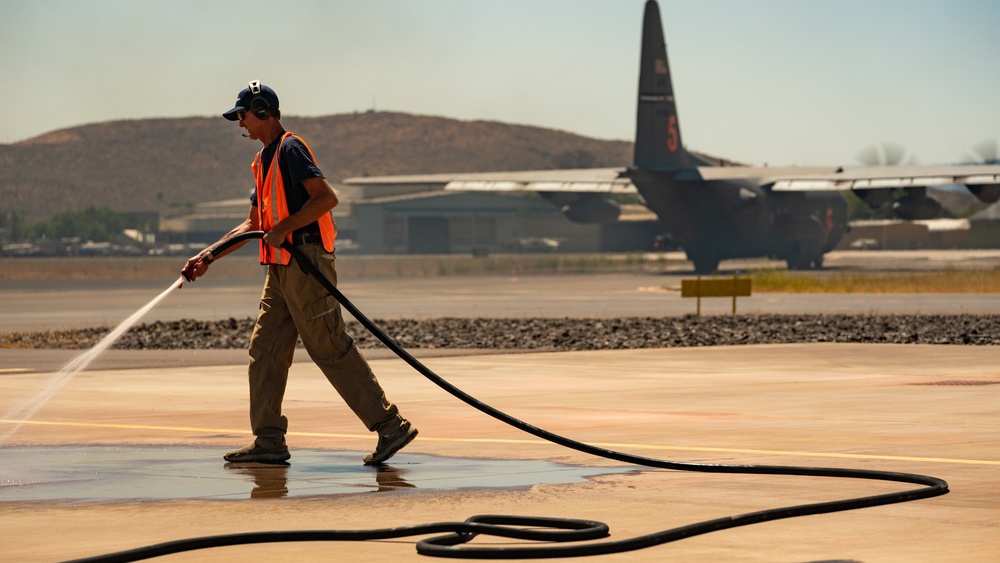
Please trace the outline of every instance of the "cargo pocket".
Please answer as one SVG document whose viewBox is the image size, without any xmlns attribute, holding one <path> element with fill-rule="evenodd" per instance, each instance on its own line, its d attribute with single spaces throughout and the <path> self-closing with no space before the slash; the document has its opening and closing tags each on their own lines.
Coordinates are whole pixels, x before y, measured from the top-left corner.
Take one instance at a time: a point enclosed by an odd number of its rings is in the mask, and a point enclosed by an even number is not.
<svg viewBox="0 0 1000 563">
<path fill-rule="evenodd" d="M 306 305 L 304 309 L 305 318 L 311 321 L 323 316 L 328 316 L 336 307 L 338 303 L 334 297 L 328 295 Z"/>
<path fill-rule="evenodd" d="M 299 334 L 311 355 L 315 353 L 323 356 L 340 355 L 348 344 L 342 341 L 346 334 L 344 322 L 339 309 L 339 303 L 331 296 L 326 296 L 306 305 L 303 310 L 305 318 L 304 327 L 300 327 Z"/>
</svg>

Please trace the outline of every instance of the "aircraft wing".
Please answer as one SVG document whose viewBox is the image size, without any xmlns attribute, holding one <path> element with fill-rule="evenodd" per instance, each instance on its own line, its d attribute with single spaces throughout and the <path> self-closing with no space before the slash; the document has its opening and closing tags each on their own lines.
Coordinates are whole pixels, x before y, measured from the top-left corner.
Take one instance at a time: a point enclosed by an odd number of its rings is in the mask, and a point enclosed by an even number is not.
<svg viewBox="0 0 1000 563">
<path fill-rule="evenodd" d="M 1000 165 L 942 165 L 932 166 L 795 167 L 719 166 L 706 166 L 681 169 L 673 179 L 679 181 L 710 181 L 743 180 L 754 181 L 762 185 L 770 185 L 773 191 L 828 191 L 902 188 L 956 184 L 969 185 L 989 185 L 1000 184 Z M 636 189 L 622 168 L 554 170 L 357 177 L 344 180 L 345 184 L 363 186 L 383 186 L 424 185 L 431 188 L 462 191 L 636 193 Z"/>
<path fill-rule="evenodd" d="M 636 189 L 629 178 L 623 176 L 624 168 L 603 168 L 599 169 L 577 169 L 555 170 L 474 173 L 436 174 L 347 178 L 342 183 L 359 186 L 425 186 L 429 189 L 440 189 L 462 191 L 520 192 L 581 192 L 604 193 L 636 193 Z"/>
<path fill-rule="evenodd" d="M 825 191 L 904 188 L 953 184 L 972 185 L 989 185 L 1000 184 L 1000 165 L 943 165 L 939 166 L 876 166 L 854 167 L 789 167 L 779 168 L 736 166 L 732 167 L 699 167 L 682 170 L 676 180 L 757 180 L 762 185 L 770 185 L 773 191 Z"/>
</svg>

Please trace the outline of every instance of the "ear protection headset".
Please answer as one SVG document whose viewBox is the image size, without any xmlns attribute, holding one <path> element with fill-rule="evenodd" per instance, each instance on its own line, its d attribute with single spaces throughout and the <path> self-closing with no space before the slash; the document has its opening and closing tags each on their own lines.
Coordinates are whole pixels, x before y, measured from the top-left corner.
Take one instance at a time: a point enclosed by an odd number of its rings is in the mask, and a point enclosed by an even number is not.
<svg viewBox="0 0 1000 563">
<path fill-rule="evenodd" d="M 265 120 L 269 117 L 270 103 L 261 95 L 262 87 L 260 80 L 253 80 L 248 83 L 249 90 L 254 96 L 251 100 L 249 109 L 258 119 Z"/>
</svg>

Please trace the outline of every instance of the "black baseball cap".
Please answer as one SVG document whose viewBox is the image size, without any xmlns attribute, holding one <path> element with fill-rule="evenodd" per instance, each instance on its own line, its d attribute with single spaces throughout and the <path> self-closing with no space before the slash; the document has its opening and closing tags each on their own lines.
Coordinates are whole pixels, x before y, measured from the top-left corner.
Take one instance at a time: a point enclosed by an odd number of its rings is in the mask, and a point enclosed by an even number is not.
<svg viewBox="0 0 1000 563">
<path fill-rule="evenodd" d="M 238 112 L 252 109 L 279 108 L 279 101 L 277 96 L 273 89 L 263 84 L 257 79 L 248 83 L 248 87 L 239 92 L 235 106 L 230 110 L 222 114 L 227 120 L 236 121 L 239 119 Z M 254 107 L 253 103 L 256 97 L 260 99 Z"/>
</svg>

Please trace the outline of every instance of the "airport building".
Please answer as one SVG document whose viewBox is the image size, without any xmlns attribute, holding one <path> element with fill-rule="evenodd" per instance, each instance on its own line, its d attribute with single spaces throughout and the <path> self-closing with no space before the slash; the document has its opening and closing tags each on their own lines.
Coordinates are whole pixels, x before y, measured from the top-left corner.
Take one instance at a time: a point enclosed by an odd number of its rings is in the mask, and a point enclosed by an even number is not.
<svg viewBox="0 0 1000 563">
<path fill-rule="evenodd" d="M 973 215 L 970 219 L 970 233 L 969 248 L 1000 248 L 1000 203 L 992 205 L 981 211 Z"/>
<path fill-rule="evenodd" d="M 653 249 L 654 242 L 661 229 L 653 214 L 641 205 L 624 205 L 621 220 L 608 225 L 575 223 L 566 218 L 555 206 L 534 194 L 515 194 L 377 189 L 354 186 L 336 185 L 341 202 L 333 212 L 338 228 L 338 251 L 365 254 L 466 254 L 563 252 L 570 253 L 645 251 Z M 242 198 L 198 204 L 189 209 L 163 213 L 160 224 L 160 238 L 163 243 L 177 245 L 208 244 L 217 240 L 246 218 L 249 200 Z"/>
<path fill-rule="evenodd" d="M 969 248 L 971 222 L 967 219 L 941 219 L 921 221 L 894 220 L 868 220 L 852 222 L 848 231 L 837 248 L 843 250 L 874 250 L 879 249 L 892 250 L 942 249 Z"/>
<path fill-rule="evenodd" d="M 862 250 L 868 249 L 903 250 L 928 249 L 977 249 L 1000 248 L 1000 204 L 994 204 L 966 219 L 938 219 L 922 221 L 878 220 L 854 221 L 838 246 L 839 250 L 855 249 Z"/>
</svg>

